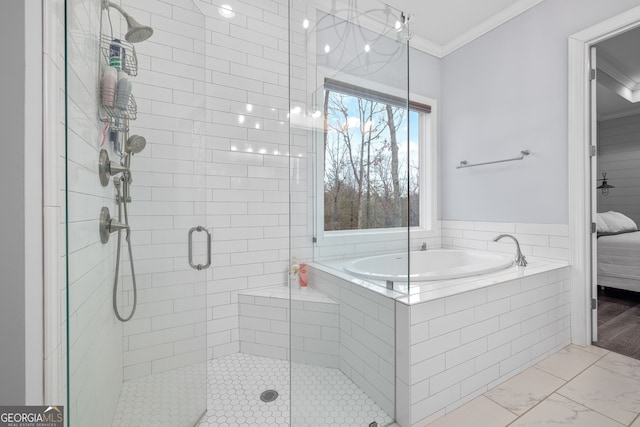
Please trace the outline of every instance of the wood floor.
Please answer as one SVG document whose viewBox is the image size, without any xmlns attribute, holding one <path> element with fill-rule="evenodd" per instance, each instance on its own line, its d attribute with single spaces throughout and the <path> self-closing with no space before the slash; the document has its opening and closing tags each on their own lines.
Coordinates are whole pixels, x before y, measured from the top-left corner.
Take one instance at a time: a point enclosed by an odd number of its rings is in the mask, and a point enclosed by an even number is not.
<svg viewBox="0 0 640 427">
<path fill-rule="evenodd" d="M 599 289 L 598 298 L 598 341 L 592 344 L 636 359 L 640 359 L 640 293 L 609 288 Z"/>
</svg>

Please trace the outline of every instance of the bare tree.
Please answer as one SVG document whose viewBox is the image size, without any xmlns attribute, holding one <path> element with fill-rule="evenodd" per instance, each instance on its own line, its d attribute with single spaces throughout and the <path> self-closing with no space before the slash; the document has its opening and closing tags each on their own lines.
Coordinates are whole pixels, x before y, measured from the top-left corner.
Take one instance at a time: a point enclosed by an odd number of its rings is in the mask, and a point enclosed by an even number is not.
<svg viewBox="0 0 640 427">
<path fill-rule="evenodd" d="M 402 205 L 406 206 L 404 213 L 408 213 L 408 199 L 411 185 L 400 176 L 404 173 L 409 174 L 409 165 L 404 165 L 399 152 L 399 128 L 406 125 L 406 109 L 374 100 L 326 91 L 325 96 L 325 133 L 324 137 L 325 159 L 325 177 L 324 181 L 325 201 L 325 230 L 395 227 L 401 226 L 407 216 L 402 214 Z"/>
</svg>

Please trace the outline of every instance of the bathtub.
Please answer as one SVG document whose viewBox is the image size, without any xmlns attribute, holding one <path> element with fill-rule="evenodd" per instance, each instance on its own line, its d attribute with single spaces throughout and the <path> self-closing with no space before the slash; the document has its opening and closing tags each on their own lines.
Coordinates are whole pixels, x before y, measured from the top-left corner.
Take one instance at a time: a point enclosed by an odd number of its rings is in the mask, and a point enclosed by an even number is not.
<svg viewBox="0 0 640 427">
<path fill-rule="evenodd" d="M 463 250 L 437 249 L 433 250 L 410 252 L 410 270 L 409 281 L 428 281 L 452 279 L 488 273 L 504 269 L 512 265 L 514 256 L 487 252 L 483 252 Z M 386 281 L 388 286 L 395 282 L 407 282 L 408 253 L 398 253 L 362 258 L 349 262 L 343 267 L 347 272 L 358 277 L 371 280 Z"/>
</svg>

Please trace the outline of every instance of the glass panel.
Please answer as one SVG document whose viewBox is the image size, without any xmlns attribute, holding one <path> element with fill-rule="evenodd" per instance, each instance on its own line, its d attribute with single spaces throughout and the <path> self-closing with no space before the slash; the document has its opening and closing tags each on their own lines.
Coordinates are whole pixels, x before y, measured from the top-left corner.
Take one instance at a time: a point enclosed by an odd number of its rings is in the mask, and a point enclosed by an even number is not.
<svg viewBox="0 0 640 427">
<path fill-rule="evenodd" d="M 190 268 L 188 253 L 192 252 L 193 264 L 207 264 L 207 229 L 206 202 L 212 197 L 206 188 L 204 132 L 205 98 L 203 91 L 206 77 L 204 49 L 205 19 L 196 7 L 184 2 L 140 3 L 127 2 L 121 7 L 143 25 L 154 26 L 150 39 L 148 27 L 128 28 L 116 1 L 111 8 L 101 10 L 102 1 L 66 0 L 66 97 L 67 121 L 66 161 L 68 304 L 68 417 L 70 426 L 150 425 L 195 426 L 206 410 L 206 269 Z M 193 243 L 189 244 L 189 229 L 203 226 L 193 231 Z M 104 221 L 103 234 L 99 233 L 99 217 Z M 107 221 L 106 208 L 112 221 Z"/>
<path fill-rule="evenodd" d="M 395 299 L 408 291 L 408 246 L 410 221 L 420 217 L 410 215 L 410 197 L 415 190 L 419 172 L 410 163 L 414 148 L 409 143 L 410 134 L 417 129 L 410 127 L 408 101 L 408 45 L 403 31 L 401 13 L 381 3 L 367 2 L 366 9 L 341 9 L 300 0 L 291 4 L 291 49 L 292 73 L 290 83 L 292 90 L 290 126 L 293 146 L 302 148 L 306 162 L 291 161 L 292 189 L 302 185 L 308 191 L 306 200 L 291 196 L 305 206 L 292 204 L 293 211 L 307 211 L 306 236 L 314 241 L 311 252 L 306 239 L 293 240 L 291 286 L 291 365 L 292 425 L 368 425 L 375 421 L 381 426 L 393 424 L 395 417 Z M 346 274 L 345 268 L 360 259 L 390 254 L 388 265 L 377 278 Z"/>
<path fill-rule="evenodd" d="M 206 17 L 208 37 L 206 45 L 208 81 L 206 86 L 207 114 L 208 185 L 212 188 L 213 200 L 210 211 L 216 243 L 214 263 L 208 294 L 210 318 L 208 322 L 210 358 L 208 423 L 212 426 L 237 425 L 266 426 L 289 426 L 289 297 L 288 293 L 289 241 L 289 161 L 297 158 L 298 152 L 289 147 L 289 83 L 288 4 L 287 0 L 265 1 L 214 1 L 207 5 L 204 1 L 197 2 Z"/>
</svg>

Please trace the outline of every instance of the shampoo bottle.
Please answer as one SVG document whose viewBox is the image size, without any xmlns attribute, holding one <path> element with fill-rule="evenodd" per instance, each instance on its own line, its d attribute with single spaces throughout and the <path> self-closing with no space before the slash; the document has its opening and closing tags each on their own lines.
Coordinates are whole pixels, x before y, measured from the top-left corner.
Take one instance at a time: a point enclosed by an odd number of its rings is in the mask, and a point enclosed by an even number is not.
<svg viewBox="0 0 640 427">
<path fill-rule="evenodd" d="M 306 288 L 308 283 L 308 267 L 306 263 L 301 263 L 299 266 L 299 283 L 301 288 Z"/>
<path fill-rule="evenodd" d="M 123 50 L 124 50 L 121 46 L 121 41 L 118 39 L 113 39 L 113 40 L 109 47 L 109 65 L 114 67 L 121 70 L 122 64 Z"/>
<path fill-rule="evenodd" d="M 101 82 L 101 89 L 102 105 L 109 107 L 113 107 L 115 102 L 116 91 L 117 77 L 117 70 L 113 67 L 109 66 L 105 66 L 103 70 L 103 74 Z"/>
<path fill-rule="evenodd" d="M 132 88 L 132 84 L 129 78 L 126 77 L 126 73 L 119 71 L 118 74 L 117 97 L 116 96 L 115 106 L 120 109 L 126 109 L 129 103 L 129 99 L 131 94 Z"/>
</svg>

